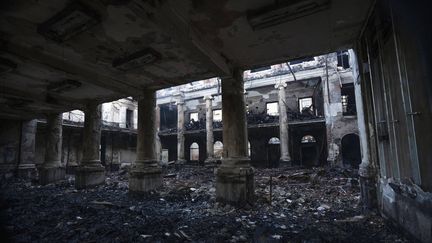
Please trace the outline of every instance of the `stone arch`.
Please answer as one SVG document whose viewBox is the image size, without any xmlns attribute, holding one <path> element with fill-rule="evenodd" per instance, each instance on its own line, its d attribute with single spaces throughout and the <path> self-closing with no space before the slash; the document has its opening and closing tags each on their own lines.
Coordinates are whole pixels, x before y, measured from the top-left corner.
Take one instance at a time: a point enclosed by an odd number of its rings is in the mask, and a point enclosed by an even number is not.
<svg viewBox="0 0 432 243">
<path fill-rule="evenodd" d="M 214 157 L 218 159 L 221 159 L 223 155 L 223 143 L 220 141 L 216 141 L 214 144 Z"/>
<path fill-rule="evenodd" d="M 341 146 L 342 161 L 344 165 L 353 167 L 354 168 L 358 168 L 358 167 L 361 162 L 361 157 L 360 142 L 359 137 L 358 135 L 354 133 L 349 133 L 351 134 L 347 134 L 342 137 Z"/>
<path fill-rule="evenodd" d="M 301 164 L 307 166 L 315 166 L 319 165 L 319 150 L 317 140 L 315 137 L 309 134 L 306 134 L 301 138 L 300 143 L 301 152 L 300 155 L 301 160 Z"/>
<path fill-rule="evenodd" d="M 190 161 L 199 161 L 199 154 L 200 154 L 199 150 L 199 146 L 197 142 L 193 142 L 190 146 Z"/>
<path fill-rule="evenodd" d="M 280 154 L 280 139 L 277 137 L 272 137 L 268 140 L 267 145 L 267 157 L 268 167 L 277 167 L 279 166 Z"/>
</svg>

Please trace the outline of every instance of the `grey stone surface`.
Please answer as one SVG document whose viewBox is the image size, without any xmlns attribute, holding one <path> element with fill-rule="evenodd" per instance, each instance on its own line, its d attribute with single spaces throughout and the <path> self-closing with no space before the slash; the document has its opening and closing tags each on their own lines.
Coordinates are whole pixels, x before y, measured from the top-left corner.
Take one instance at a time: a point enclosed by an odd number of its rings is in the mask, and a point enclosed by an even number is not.
<svg viewBox="0 0 432 243">
<path fill-rule="evenodd" d="M 131 167 L 129 174 L 129 192 L 145 192 L 156 189 L 162 185 L 161 168 L 158 159 L 156 149 L 156 127 L 155 125 L 156 117 L 155 113 L 156 103 L 155 91 L 151 90 L 145 90 L 143 98 L 139 99 L 138 104 L 138 114 L 137 149 L 137 158 Z"/>
<path fill-rule="evenodd" d="M 230 167 L 220 166 L 216 171 L 216 200 L 222 202 L 240 206 L 247 204 L 253 204 L 254 196 L 254 172 L 253 168 L 249 167 Z"/>
<path fill-rule="evenodd" d="M 99 166 L 79 166 L 75 171 L 75 187 L 78 189 L 82 189 L 89 188 L 100 185 L 105 183 L 105 179 L 106 177 L 105 172 L 105 168 L 101 165 Z"/>
<path fill-rule="evenodd" d="M 49 184 L 57 181 L 64 180 L 66 171 L 65 167 L 42 167 L 38 169 L 39 177 L 39 183 L 43 185 Z"/>
<path fill-rule="evenodd" d="M 287 85 L 285 81 L 280 81 L 274 86 L 279 90 L 278 95 L 279 118 L 280 149 L 281 153 L 280 162 L 285 164 L 290 163 L 291 160 L 289 152 L 289 148 L 288 119 L 286 105 L 286 93 L 285 88 Z"/>
<path fill-rule="evenodd" d="M 244 86 L 241 72 L 238 72 L 235 79 L 230 78 L 222 80 L 222 89 L 223 135 L 224 150 L 222 163 L 216 171 L 216 196 L 218 201 L 236 205 L 248 203 L 252 203 L 254 195 L 254 183 L 253 170 L 250 166 L 250 160 L 248 156 L 248 146 L 246 118 L 244 91 Z"/>
<path fill-rule="evenodd" d="M 65 168 L 61 164 L 62 135 L 62 114 L 56 114 L 52 115 L 48 115 L 47 120 L 46 144 L 45 153 L 45 158 L 44 162 L 39 170 L 39 182 L 43 185 L 51 183 L 65 178 Z"/>
<path fill-rule="evenodd" d="M 101 165 L 99 150 L 101 134 L 101 106 L 96 104 L 91 103 L 87 105 L 87 108 L 85 112 L 85 118 L 83 138 L 83 157 L 80 165 L 75 171 L 75 185 L 77 189 L 81 189 L 98 185 L 104 184 L 105 180 L 105 168 Z"/>
<path fill-rule="evenodd" d="M 183 164 L 186 162 L 185 157 L 185 149 L 184 144 L 185 140 L 184 133 L 185 120 L 184 113 L 185 106 L 184 97 L 183 93 L 179 93 L 181 94 L 176 95 L 177 103 L 176 101 L 177 107 L 177 113 L 178 111 L 177 120 L 177 159 L 176 163 L 179 164 Z"/>
<path fill-rule="evenodd" d="M 20 159 L 17 172 L 17 176 L 21 178 L 35 178 L 37 175 L 35 164 L 35 138 L 37 127 L 37 120 L 31 120 L 22 122 L 21 133 L 20 156 Z"/>
<path fill-rule="evenodd" d="M 214 156 L 214 145 L 213 124 L 213 113 L 212 100 L 214 99 L 211 95 L 209 96 L 205 96 L 204 99 L 206 103 L 206 152 L 207 158 L 206 156 L 205 164 L 213 164 L 216 162 Z"/>
</svg>

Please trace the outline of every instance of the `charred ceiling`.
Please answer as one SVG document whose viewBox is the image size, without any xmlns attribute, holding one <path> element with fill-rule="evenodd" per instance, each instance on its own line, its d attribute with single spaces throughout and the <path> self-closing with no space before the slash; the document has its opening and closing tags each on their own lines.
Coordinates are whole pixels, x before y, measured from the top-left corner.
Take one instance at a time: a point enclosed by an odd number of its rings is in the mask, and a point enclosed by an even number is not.
<svg viewBox="0 0 432 243">
<path fill-rule="evenodd" d="M 145 88 L 158 89 L 217 76 L 224 77 L 232 75 L 234 69 L 245 69 L 312 55 L 350 46 L 358 35 L 372 1 L 350 0 L 334 0 L 282 1 L 260 0 L 246 1 L 236 0 L 214 1 L 207 0 L 199 1 L 191 0 L 179 1 L 100 0 L 80 1 L 76 0 L 40 1 L 17 0 L 8 2 L 0 8 L 0 43 L 0 65 L 1 99 L 8 99 L 5 94 L 12 90 L 35 96 L 42 92 L 54 93 L 57 100 L 74 101 L 65 103 L 82 104 L 92 99 L 99 102 L 112 100 L 124 96 L 137 96 Z M 40 108 L 49 112 L 51 108 L 44 100 Z M 70 84 L 70 80 L 79 81 L 80 85 Z M 70 110 L 69 105 L 59 110 Z M 53 88 L 53 83 L 61 86 Z"/>
</svg>

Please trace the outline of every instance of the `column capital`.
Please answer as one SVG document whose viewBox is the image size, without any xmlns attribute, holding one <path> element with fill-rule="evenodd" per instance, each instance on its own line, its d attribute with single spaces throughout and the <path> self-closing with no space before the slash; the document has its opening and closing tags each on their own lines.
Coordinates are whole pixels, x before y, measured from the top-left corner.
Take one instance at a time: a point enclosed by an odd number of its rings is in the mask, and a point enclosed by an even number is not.
<svg viewBox="0 0 432 243">
<path fill-rule="evenodd" d="M 277 81 L 274 87 L 277 89 L 283 89 L 287 87 L 287 85 L 286 81 L 282 80 L 278 80 L 280 81 Z"/>
<path fill-rule="evenodd" d="M 203 100 L 214 100 L 214 97 L 211 95 L 207 95 L 203 97 Z"/>
<path fill-rule="evenodd" d="M 182 92 L 180 92 L 173 95 L 174 96 L 176 101 L 175 102 L 176 105 L 183 105 L 185 103 L 184 100 L 184 93 Z"/>
</svg>

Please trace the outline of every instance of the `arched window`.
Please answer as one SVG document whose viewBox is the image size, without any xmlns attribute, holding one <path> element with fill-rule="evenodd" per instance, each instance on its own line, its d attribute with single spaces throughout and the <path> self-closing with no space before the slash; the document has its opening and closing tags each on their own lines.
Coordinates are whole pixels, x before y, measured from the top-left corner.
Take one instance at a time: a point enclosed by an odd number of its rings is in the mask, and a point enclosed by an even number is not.
<svg viewBox="0 0 432 243">
<path fill-rule="evenodd" d="M 306 135 L 302 137 L 301 142 L 302 143 L 315 143 L 316 141 L 316 140 L 313 136 L 309 135 Z"/>
<path fill-rule="evenodd" d="M 195 142 L 191 144 L 190 149 L 190 160 L 193 161 L 198 161 L 199 159 L 199 145 Z"/>
<path fill-rule="evenodd" d="M 275 137 L 273 137 L 269 139 L 268 144 L 280 144 L 280 142 L 279 138 Z"/>
<path fill-rule="evenodd" d="M 223 154 L 223 143 L 219 141 L 216 141 L 214 144 L 214 154 L 215 158 L 217 158 L 221 159 Z"/>
</svg>

